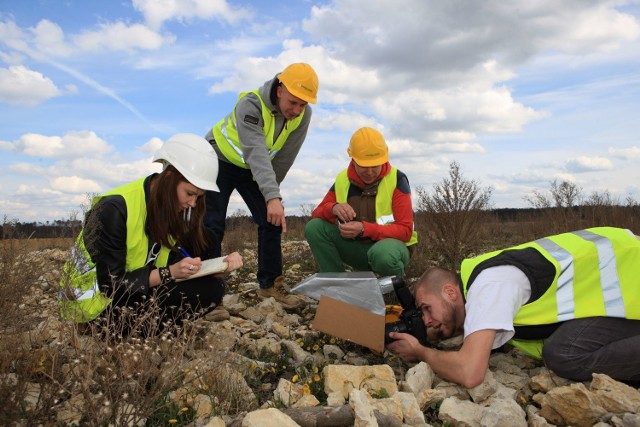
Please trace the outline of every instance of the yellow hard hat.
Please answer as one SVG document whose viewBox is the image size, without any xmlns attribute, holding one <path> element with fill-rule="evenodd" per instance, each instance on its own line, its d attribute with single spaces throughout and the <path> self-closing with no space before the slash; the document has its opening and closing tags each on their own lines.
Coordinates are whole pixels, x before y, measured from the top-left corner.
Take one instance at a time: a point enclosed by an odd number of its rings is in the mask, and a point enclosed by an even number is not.
<svg viewBox="0 0 640 427">
<path fill-rule="evenodd" d="M 317 75 L 311 66 L 305 63 L 295 63 L 290 65 L 276 76 L 291 94 L 311 104 L 316 104 L 316 100 L 319 83 Z"/>
<path fill-rule="evenodd" d="M 350 142 L 347 152 L 352 159 L 360 166 L 365 167 L 371 167 L 381 165 L 388 161 L 388 147 L 382 134 L 374 128 L 368 127 L 362 127 L 355 132 L 352 136 Z"/>
</svg>

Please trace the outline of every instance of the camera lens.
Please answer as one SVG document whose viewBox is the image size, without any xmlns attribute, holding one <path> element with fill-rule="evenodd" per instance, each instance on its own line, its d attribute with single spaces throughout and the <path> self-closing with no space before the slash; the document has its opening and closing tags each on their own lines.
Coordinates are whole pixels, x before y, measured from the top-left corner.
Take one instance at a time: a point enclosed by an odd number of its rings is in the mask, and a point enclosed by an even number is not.
<svg viewBox="0 0 640 427">
<path fill-rule="evenodd" d="M 407 333 L 408 329 L 407 325 L 402 321 L 396 321 L 398 322 L 393 322 L 385 324 L 385 342 L 388 343 L 393 341 L 393 339 L 389 337 L 389 333 L 392 332 Z"/>
</svg>

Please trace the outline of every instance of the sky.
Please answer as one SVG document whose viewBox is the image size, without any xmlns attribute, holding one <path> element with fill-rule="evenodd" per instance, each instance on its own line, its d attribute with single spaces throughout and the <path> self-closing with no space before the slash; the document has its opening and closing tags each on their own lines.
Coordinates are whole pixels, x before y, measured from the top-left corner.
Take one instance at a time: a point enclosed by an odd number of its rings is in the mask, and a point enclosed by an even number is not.
<svg viewBox="0 0 640 427">
<path fill-rule="evenodd" d="M 173 134 L 186 132 L 203 135 L 232 109 L 239 92 L 257 88 L 293 62 L 309 62 L 318 74 L 320 86 L 307 139 L 281 187 L 287 214 L 299 214 L 316 205 L 350 161 L 346 151 L 351 134 L 364 125 L 381 130 L 390 148 L 390 162 L 408 175 L 414 196 L 419 186 L 429 192 L 447 176 L 452 162 L 457 162 L 464 177 L 492 191 L 491 202 L 496 209 L 529 207 L 525 198 L 534 192 L 547 193 L 553 180 L 573 182 L 585 196 L 606 192 L 622 204 L 629 198 L 640 202 L 640 0 L 336 0 L 330 1 L 286 0 L 0 0 L 0 219 L 42 222 L 75 218 L 85 210 L 91 196 L 160 170 L 160 165 L 151 161 L 154 151 Z M 234 193 L 228 214 L 248 212 L 240 197 Z"/>
</svg>

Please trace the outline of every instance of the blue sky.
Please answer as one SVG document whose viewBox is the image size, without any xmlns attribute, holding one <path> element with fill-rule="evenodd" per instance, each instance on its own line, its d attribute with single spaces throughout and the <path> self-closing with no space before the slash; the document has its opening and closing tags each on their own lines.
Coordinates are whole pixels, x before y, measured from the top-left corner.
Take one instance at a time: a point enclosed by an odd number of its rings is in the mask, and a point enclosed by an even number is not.
<svg viewBox="0 0 640 427">
<path fill-rule="evenodd" d="M 551 179 L 570 180 L 582 189 L 584 195 L 607 191 L 617 200 L 640 199 L 640 1 L 470 0 L 348 0 L 320 1 L 119 0 L 0 0 L 0 216 L 9 220 L 40 221 L 70 218 L 83 210 L 89 197 L 160 169 L 150 161 L 153 153 L 172 133 L 189 132 L 203 135 L 232 108 L 238 92 L 256 88 L 292 62 L 309 62 L 319 74 L 320 88 L 307 141 L 281 188 L 288 213 L 299 213 L 300 207 L 314 205 L 324 196 L 336 174 L 348 164 L 346 149 L 351 134 L 361 126 L 376 126 L 388 140 L 391 162 L 407 174 L 412 186 L 428 189 L 447 175 L 451 161 L 458 162 L 464 175 L 493 190 L 494 207 L 526 207 L 525 196 L 548 190 Z M 247 209 L 236 194 L 228 212 Z"/>
</svg>

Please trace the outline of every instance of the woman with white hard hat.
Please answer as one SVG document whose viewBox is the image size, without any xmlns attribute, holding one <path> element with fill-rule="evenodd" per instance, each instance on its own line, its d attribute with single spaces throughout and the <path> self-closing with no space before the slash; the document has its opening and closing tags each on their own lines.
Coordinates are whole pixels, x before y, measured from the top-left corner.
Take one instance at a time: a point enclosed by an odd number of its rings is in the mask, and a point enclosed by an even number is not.
<svg viewBox="0 0 640 427">
<path fill-rule="evenodd" d="M 121 319 L 123 332 L 130 333 L 137 328 L 136 316 L 150 308 L 149 301 L 154 301 L 155 307 L 161 315 L 161 323 L 179 322 L 186 316 L 202 315 L 220 305 L 224 294 L 224 274 L 242 267 L 242 257 L 236 252 L 224 257 L 227 267 L 224 273 L 188 279 L 200 270 L 203 260 L 222 256 L 214 234 L 202 226 L 205 209 L 204 191 L 217 191 L 218 159 L 210 144 L 202 137 L 192 134 L 177 134 L 168 139 L 154 155 L 153 161 L 162 163 L 163 170 L 112 190 L 93 199 L 91 208 L 85 218 L 84 226 L 75 244 L 60 285 L 59 301 L 62 317 L 82 323 L 107 316 Z M 134 310 L 106 310 L 110 307 L 130 307 Z M 133 313 L 132 317 L 125 318 L 125 313 Z"/>
</svg>

